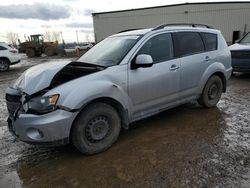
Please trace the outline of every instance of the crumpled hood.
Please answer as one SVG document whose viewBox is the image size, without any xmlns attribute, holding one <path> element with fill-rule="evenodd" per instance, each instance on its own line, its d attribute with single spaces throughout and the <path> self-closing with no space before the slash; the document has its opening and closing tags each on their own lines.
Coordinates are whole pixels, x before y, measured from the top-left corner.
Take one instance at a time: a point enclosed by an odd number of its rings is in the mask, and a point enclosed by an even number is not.
<svg viewBox="0 0 250 188">
<path fill-rule="evenodd" d="M 29 95 L 33 94 L 49 86 L 51 82 L 51 81 L 57 72 L 59 71 L 65 66 L 71 62 L 68 61 L 57 61 L 59 62 L 54 62 L 44 63 L 40 65 L 37 65 L 28 69 L 16 80 L 13 87 L 19 89 L 23 92 Z"/>
<path fill-rule="evenodd" d="M 232 51 L 245 50 L 250 50 L 250 44 L 241 44 L 238 43 L 234 44 L 230 46 L 229 45 L 229 49 Z"/>
</svg>

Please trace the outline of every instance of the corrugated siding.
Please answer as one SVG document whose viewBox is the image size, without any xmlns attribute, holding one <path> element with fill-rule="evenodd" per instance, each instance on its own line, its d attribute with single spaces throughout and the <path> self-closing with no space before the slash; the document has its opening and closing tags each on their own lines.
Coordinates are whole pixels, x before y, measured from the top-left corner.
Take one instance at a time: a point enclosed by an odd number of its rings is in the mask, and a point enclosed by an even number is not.
<svg viewBox="0 0 250 188">
<path fill-rule="evenodd" d="M 93 15 L 94 25 L 94 30 L 97 43 L 98 42 L 108 36 L 120 32 L 118 31 L 134 28 L 147 28 L 154 27 L 161 24 L 166 23 L 188 22 L 197 23 L 201 23 L 208 24 L 222 31 L 225 38 L 229 44 L 232 40 L 233 31 L 238 30 L 243 34 L 245 23 L 247 26 L 247 32 L 250 31 L 250 3 L 242 3 L 232 4 L 195 4 L 183 5 L 171 7 L 164 7 L 147 9 L 139 10 L 133 10 L 122 12 L 99 14 Z"/>
</svg>

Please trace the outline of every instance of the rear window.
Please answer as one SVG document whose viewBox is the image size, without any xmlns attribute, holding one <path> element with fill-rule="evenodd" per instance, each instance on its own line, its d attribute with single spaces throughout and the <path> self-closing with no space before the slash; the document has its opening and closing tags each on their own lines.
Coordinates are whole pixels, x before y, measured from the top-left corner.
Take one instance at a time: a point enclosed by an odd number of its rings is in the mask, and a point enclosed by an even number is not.
<svg viewBox="0 0 250 188">
<path fill-rule="evenodd" d="M 200 52 L 204 52 L 205 50 L 204 44 L 201 37 L 199 33 L 195 32 L 176 32 L 178 33 L 174 33 L 174 40 L 175 52 L 176 56 L 185 56 L 195 54 Z"/>
<path fill-rule="evenodd" d="M 206 51 L 210 51 L 217 50 L 217 36 L 216 34 L 208 33 L 201 33 L 203 39 L 205 44 Z"/>
</svg>

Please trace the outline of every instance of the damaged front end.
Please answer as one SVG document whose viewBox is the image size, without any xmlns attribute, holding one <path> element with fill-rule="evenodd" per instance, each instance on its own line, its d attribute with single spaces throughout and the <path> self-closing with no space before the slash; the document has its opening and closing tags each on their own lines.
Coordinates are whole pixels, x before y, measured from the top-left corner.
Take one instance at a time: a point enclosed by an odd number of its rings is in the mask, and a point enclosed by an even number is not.
<svg viewBox="0 0 250 188">
<path fill-rule="evenodd" d="M 49 87 L 52 88 L 77 78 L 91 74 L 105 69 L 106 67 L 98 65 L 91 64 L 79 62 L 77 60 L 76 62 L 72 62 L 67 65 L 58 72 L 53 78 Z"/>
<path fill-rule="evenodd" d="M 14 85 L 14 87 L 8 88 L 6 92 L 6 100 L 9 113 L 11 118 L 16 118 L 18 112 L 21 108 L 22 112 L 34 114 L 45 114 L 57 109 L 56 105 L 60 95 L 58 92 L 53 95 L 49 96 L 44 96 L 48 91 L 58 86 L 75 79 L 100 71 L 105 69 L 105 67 L 97 65 L 79 62 L 75 61 L 77 62 L 72 62 L 68 64 L 56 72 L 55 71 L 53 77 L 51 77 L 51 72 L 49 72 L 48 79 L 52 79 L 50 81 L 46 80 L 46 75 L 46 71 L 39 70 L 40 75 L 33 72 L 31 73 L 37 76 L 33 77 L 26 73 L 20 77 Z M 30 84 L 34 84 L 34 87 L 30 86 Z M 37 92 L 37 87 L 39 89 Z M 33 81 L 36 80 L 36 83 Z M 29 80 L 29 78 L 33 80 Z M 33 87 L 33 91 L 31 90 Z M 47 85 L 44 84 L 47 83 Z"/>
<path fill-rule="evenodd" d="M 16 119 L 18 111 L 19 111 L 22 103 L 22 95 L 20 91 L 20 90 L 15 89 L 11 88 L 7 88 L 6 95 L 6 102 L 7 108 L 9 115 L 7 122 L 8 122 L 8 126 L 9 130 L 13 135 L 18 136 L 16 133 L 12 122 Z"/>
<path fill-rule="evenodd" d="M 64 139 L 68 133 L 71 125 L 76 115 L 74 112 L 65 110 L 68 107 L 62 108 L 58 103 L 61 93 L 56 93 L 49 96 L 45 94 L 52 89 L 67 82 L 105 69 L 105 67 L 78 62 L 71 62 L 64 66 L 65 67 L 58 66 L 58 71 L 53 65 L 53 71 L 49 70 L 47 66 L 44 66 L 43 69 L 32 68 L 24 73 L 16 82 L 13 87 L 6 88 L 6 102 L 9 115 L 8 122 L 9 129 L 14 135 L 19 137 L 26 142 L 45 142 Z M 55 135 L 55 127 L 59 132 L 57 136 Z M 48 76 L 46 76 L 46 71 L 48 71 Z M 68 127 L 63 129 L 62 127 Z"/>
</svg>

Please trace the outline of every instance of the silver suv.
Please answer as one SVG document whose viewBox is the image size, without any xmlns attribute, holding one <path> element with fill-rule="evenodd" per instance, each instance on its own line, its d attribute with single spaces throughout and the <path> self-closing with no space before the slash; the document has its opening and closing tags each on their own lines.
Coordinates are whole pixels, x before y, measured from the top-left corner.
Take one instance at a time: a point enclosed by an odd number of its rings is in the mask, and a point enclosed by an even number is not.
<svg viewBox="0 0 250 188">
<path fill-rule="evenodd" d="M 24 72 L 14 85 L 6 90 L 6 98 L 9 115 L 8 123 L 10 131 L 19 137 L 22 141 L 36 144 L 40 143 L 57 145 L 71 142 L 81 152 L 87 154 L 94 154 L 108 149 L 118 138 L 121 128 L 128 129 L 131 123 L 193 100 L 198 100 L 199 104 L 207 108 L 215 106 L 220 99 L 222 92 L 226 92 L 226 85 L 232 71 L 230 51 L 220 31 L 207 27 L 193 24 L 189 26 L 163 25 L 154 28 L 121 32 L 105 39 L 90 50 L 76 61 L 67 63 L 60 62 L 40 65 L 31 68 Z"/>
</svg>

